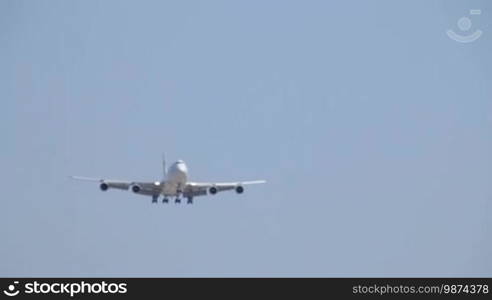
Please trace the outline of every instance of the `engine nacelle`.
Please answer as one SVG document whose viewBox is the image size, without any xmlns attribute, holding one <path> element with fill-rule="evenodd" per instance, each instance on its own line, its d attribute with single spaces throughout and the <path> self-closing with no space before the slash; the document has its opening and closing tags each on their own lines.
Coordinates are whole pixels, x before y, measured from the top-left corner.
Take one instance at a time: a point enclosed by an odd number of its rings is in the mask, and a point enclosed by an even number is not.
<svg viewBox="0 0 492 300">
<path fill-rule="evenodd" d="M 101 187 L 99 188 L 103 191 L 107 191 L 109 187 L 107 183 L 102 182 L 99 187 Z"/>
<path fill-rule="evenodd" d="M 139 193 L 141 191 L 141 187 L 138 185 L 132 185 L 131 188 L 134 193 Z"/>
<path fill-rule="evenodd" d="M 216 187 L 210 187 L 209 189 L 209 193 L 213 195 L 215 195 L 218 191 Z"/>
<path fill-rule="evenodd" d="M 235 189 L 238 194 L 240 194 L 244 192 L 244 188 L 241 186 L 237 186 Z"/>
</svg>

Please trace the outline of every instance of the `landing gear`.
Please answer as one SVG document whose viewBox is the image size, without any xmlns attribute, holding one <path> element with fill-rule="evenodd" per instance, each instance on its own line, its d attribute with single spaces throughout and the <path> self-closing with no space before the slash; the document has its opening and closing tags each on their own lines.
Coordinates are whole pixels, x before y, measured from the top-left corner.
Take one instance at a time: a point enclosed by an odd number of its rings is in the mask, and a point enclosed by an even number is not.
<svg viewBox="0 0 492 300">
<path fill-rule="evenodd" d="M 152 198 L 152 203 L 157 203 L 158 201 L 158 195 L 153 195 Z"/>
<path fill-rule="evenodd" d="M 176 194 L 175 203 L 179 204 L 180 202 L 181 204 L 181 197 L 183 193 L 182 192 L 180 189 L 178 189 Z"/>
<path fill-rule="evenodd" d="M 193 204 L 193 197 L 187 197 L 187 204 Z"/>
<path fill-rule="evenodd" d="M 162 203 L 166 203 L 166 205 L 169 201 L 170 200 L 166 197 L 164 197 L 162 201 Z"/>
</svg>

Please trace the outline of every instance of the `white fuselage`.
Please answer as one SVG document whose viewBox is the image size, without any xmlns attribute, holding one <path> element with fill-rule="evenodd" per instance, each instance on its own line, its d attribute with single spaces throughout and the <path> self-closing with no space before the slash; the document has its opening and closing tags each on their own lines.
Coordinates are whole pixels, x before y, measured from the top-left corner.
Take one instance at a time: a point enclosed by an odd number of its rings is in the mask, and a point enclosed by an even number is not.
<svg viewBox="0 0 492 300">
<path fill-rule="evenodd" d="M 188 178 L 188 170 L 186 164 L 182 160 L 178 160 L 178 161 L 171 165 L 168 169 L 166 177 L 164 180 L 164 184 L 163 195 L 175 195 L 180 192 L 182 192 L 186 185 Z"/>
</svg>

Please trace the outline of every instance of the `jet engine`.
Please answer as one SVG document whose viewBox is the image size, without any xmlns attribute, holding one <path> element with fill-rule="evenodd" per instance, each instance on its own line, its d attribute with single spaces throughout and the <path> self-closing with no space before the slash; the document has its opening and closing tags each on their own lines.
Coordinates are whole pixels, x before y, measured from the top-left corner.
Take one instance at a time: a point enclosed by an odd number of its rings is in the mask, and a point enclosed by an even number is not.
<svg viewBox="0 0 492 300">
<path fill-rule="evenodd" d="M 135 193 L 139 193 L 141 191 L 141 187 L 140 186 L 135 184 L 136 185 L 133 185 L 131 186 L 131 190 Z"/>
<path fill-rule="evenodd" d="M 108 190 L 109 187 L 107 183 L 102 182 L 100 185 L 100 189 L 103 191 L 104 191 Z"/>
<path fill-rule="evenodd" d="M 209 189 L 209 193 L 213 195 L 215 195 L 218 191 L 216 187 L 210 187 Z"/>
<path fill-rule="evenodd" d="M 237 186 L 235 189 L 238 194 L 240 194 L 244 192 L 244 188 L 241 186 Z"/>
</svg>

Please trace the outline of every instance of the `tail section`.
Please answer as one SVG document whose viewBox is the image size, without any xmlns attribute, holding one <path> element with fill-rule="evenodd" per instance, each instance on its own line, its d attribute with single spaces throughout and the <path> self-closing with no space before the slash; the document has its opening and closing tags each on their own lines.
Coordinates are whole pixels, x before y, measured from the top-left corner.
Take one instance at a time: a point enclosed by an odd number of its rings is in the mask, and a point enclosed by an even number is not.
<svg viewBox="0 0 492 300">
<path fill-rule="evenodd" d="M 167 177 L 167 169 L 166 164 L 165 155 L 163 152 L 162 156 L 162 160 L 163 176 L 164 181 Z"/>
</svg>

